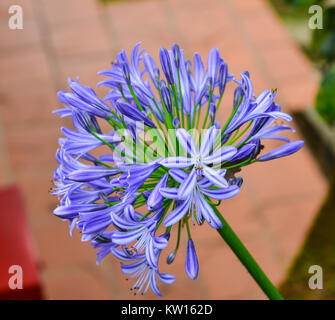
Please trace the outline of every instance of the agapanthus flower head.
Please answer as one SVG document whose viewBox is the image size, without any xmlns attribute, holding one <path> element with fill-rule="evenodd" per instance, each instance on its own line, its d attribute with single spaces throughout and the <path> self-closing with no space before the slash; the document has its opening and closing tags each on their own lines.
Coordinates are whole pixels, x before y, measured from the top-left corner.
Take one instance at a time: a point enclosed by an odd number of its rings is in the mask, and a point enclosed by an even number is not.
<svg viewBox="0 0 335 320">
<path fill-rule="evenodd" d="M 132 288 L 136 293 L 146 293 L 150 287 L 154 293 L 160 296 L 157 280 L 170 285 L 175 279 L 171 274 L 160 272 L 158 262 L 169 241 L 176 241 L 175 249 L 167 256 L 167 264 L 171 264 L 179 255 L 181 233 L 187 233 L 188 240 L 185 244 L 185 271 L 192 280 L 198 277 L 199 262 L 191 235 L 205 222 L 215 229 L 220 229 L 222 225 L 215 208 L 221 201 L 237 196 L 243 184 L 243 172 L 241 168 L 254 163 L 275 159 L 292 154 L 302 147 L 303 141 L 291 141 L 278 133 L 293 129 L 289 126 L 277 123 L 276 119 L 291 121 L 291 117 L 274 102 L 276 90 L 266 90 L 256 97 L 248 72 L 242 72 L 239 78 L 228 72 L 228 65 L 221 56 L 217 48 L 213 48 L 208 55 L 206 66 L 197 52 L 192 61 L 184 58 L 184 51 L 175 43 L 170 51 L 161 47 L 159 57 L 160 65 L 137 44 L 128 59 L 126 52 L 122 50 L 111 65 L 111 69 L 99 73 L 108 77 L 97 85 L 109 87 L 109 93 L 102 99 L 98 97 L 92 88 L 82 85 L 78 80 L 69 79 L 70 92 L 60 91 L 57 96 L 65 108 L 54 111 L 62 117 L 72 117 L 73 128 L 62 128 L 63 138 L 59 139 L 60 148 L 55 156 L 60 166 L 55 170 L 53 193 L 60 199 L 60 204 L 54 211 L 54 215 L 70 221 L 70 233 L 79 228 L 83 241 L 90 241 L 93 247 L 99 249 L 97 263 L 110 254 L 122 261 L 121 270 L 136 280 Z M 233 101 L 224 101 L 231 114 L 225 119 L 220 118 L 220 109 L 228 85 L 235 86 Z M 281 140 L 284 144 L 277 149 L 264 153 L 263 143 L 265 139 Z M 177 239 L 170 239 L 170 229 L 176 229 Z M 110 130 L 105 131 L 102 121 L 110 125 Z"/>
</svg>

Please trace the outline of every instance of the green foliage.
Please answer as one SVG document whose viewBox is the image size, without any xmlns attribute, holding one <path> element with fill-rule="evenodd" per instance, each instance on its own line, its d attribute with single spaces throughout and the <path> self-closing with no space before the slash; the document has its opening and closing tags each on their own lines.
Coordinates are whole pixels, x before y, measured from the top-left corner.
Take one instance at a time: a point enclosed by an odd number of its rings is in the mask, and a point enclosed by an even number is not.
<svg viewBox="0 0 335 320">
<path fill-rule="evenodd" d="M 294 20 L 305 26 L 308 24 L 308 19 L 312 16 L 309 12 L 309 7 L 313 5 L 320 5 L 323 9 L 323 29 L 316 29 L 310 30 L 311 36 L 311 42 L 307 45 L 302 43 L 303 49 L 308 56 L 313 61 L 324 71 L 330 69 L 332 64 L 335 62 L 335 5 L 327 5 L 327 1 L 321 0 L 269 0 L 284 20 L 285 21 L 290 21 Z"/>
<path fill-rule="evenodd" d="M 311 43 L 310 48 L 310 53 L 313 60 L 322 60 L 329 65 L 335 62 L 335 6 L 329 7 L 324 10 L 323 19 L 323 29 L 317 29 L 313 30 Z"/>
<path fill-rule="evenodd" d="M 314 222 L 302 248 L 289 272 L 285 281 L 283 282 L 279 291 L 282 293 L 285 299 L 297 299 L 301 300 L 310 299 L 335 299 L 335 235 L 334 229 L 335 227 L 335 199 L 334 195 L 335 189 L 335 172 L 329 174 L 333 177 L 330 187 L 329 193 L 323 205 Z M 313 265 L 320 265 L 323 270 L 323 274 L 324 290 L 311 290 L 308 285 L 308 280 L 313 275 L 308 273 L 309 267 Z"/>
<path fill-rule="evenodd" d="M 289 5 L 302 8 L 303 7 L 308 7 L 312 5 L 319 5 L 323 2 L 325 2 L 322 0 L 285 0 L 285 2 Z"/>
<path fill-rule="evenodd" d="M 284 20 L 284 21 L 288 18 L 293 19 L 291 18 L 306 21 L 306 18 L 308 18 L 308 9 L 310 6 L 315 4 L 320 5 L 325 1 L 323 0 L 269 0 L 269 1 L 273 6 L 275 9 Z"/>
<path fill-rule="evenodd" d="M 319 91 L 316 98 L 316 109 L 320 115 L 324 120 L 324 121 L 330 125 L 335 125 L 335 69 L 325 74 L 322 80 Z"/>
</svg>

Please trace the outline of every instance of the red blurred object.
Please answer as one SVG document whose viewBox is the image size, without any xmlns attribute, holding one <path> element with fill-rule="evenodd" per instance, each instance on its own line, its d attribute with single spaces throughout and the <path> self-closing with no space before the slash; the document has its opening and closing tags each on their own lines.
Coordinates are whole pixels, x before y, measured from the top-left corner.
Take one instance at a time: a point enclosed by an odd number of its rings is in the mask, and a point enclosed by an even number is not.
<svg viewBox="0 0 335 320">
<path fill-rule="evenodd" d="M 28 224 L 21 194 L 17 187 L 11 187 L 4 190 L 0 190 L 0 299 L 40 299 L 42 298 L 37 261 L 34 250 L 31 236 Z M 10 289 L 9 284 L 9 280 L 12 276 L 17 274 L 17 270 L 9 274 L 9 268 L 14 265 L 22 266 L 22 289 Z"/>
</svg>

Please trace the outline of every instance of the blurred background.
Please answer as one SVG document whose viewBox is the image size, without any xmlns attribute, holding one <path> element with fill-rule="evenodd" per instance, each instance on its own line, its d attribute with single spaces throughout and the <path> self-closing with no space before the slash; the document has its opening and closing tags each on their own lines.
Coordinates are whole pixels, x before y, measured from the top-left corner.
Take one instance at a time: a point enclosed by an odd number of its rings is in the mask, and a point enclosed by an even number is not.
<svg viewBox="0 0 335 320">
<path fill-rule="evenodd" d="M 160 46 L 170 47 L 176 41 L 190 59 L 198 51 L 205 59 L 211 47 L 216 46 L 227 63 L 229 71 L 237 75 L 248 69 L 257 95 L 265 89 L 278 88 L 277 101 L 285 111 L 294 115 L 295 134 L 289 136 L 295 139 L 305 139 L 307 143 L 303 149 L 291 157 L 251 166 L 241 172 L 245 183 L 239 196 L 222 203 L 221 210 L 225 217 L 270 278 L 279 288 L 286 299 L 335 299 L 335 225 L 333 187 L 335 148 L 335 76 L 334 65 L 335 53 L 334 2 L 310 0 L 171 0 L 2 0 L 0 4 L 0 267 L 0 298 L 87 299 L 131 299 L 130 284 L 121 273 L 119 263 L 108 256 L 98 267 L 95 263 L 96 255 L 89 243 L 81 242 L 79 233 L 70 238 L 68 224 L 51 215 L 58 201 L 48 193 L 52 183 L 53 171 L 57 164 L 54 158 L 60 134 L 60 127 L 72 125 L 66 120 L 62 120 L 50 113 L 61 106 L 56 99 L 56 91 L 67 88 L 67 78 L 79 76 L 81 83 L 94 87 L 101 79 L 97 72 L 106 68 L 123 47 L 129 52 L 138 41 L 157 59 Z M 199 277 L 195 282 L 187 278 L 184 269 L 186 247 L 185 240 L 175 261 L 171 266 L 162 265 L 162 271 L 176 274 L 176 282 L 171 286 L 161 286 L 164 299 L 265 299 L 264 295 L 217 233 L 204 225 L 194 233 L 200 265 Z M 310 265 L 321 265 L 324 273 L 324 290 L 311 290 L 308 286 Z M 12 30 L 8 27 L 9 7 L 17 4 L 23 8 L 23 30 Z M 9 269 L 10 265 L 21 265 L 23 270 L 23 290 L 8 289 Z M 320 5 L 323 12 L 323 29 L 309 29 L 309 20 L 312 16 L 308 9 L 315 4 Z M 231 108 L 232 97 L 229 91 L 224 102 L 226 109 Z M 108 91 L 99 87 L 97 92 L 102 98 Z M 140 298 L 155 298 L 153 294 L 148 294 Z M 226 115 L 223 107 L 218 120 Z"/>
</svg>

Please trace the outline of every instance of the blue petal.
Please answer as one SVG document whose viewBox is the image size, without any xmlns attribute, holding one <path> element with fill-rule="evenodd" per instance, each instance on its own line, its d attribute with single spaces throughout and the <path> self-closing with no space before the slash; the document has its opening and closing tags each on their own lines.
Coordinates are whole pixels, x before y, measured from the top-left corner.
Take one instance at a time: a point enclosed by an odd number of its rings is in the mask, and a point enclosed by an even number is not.
<svg viewBox="0 0 335 320">
<path fill-rule="evenodd" d="M 176 157 L 169 157 L 164 159 L 160 161 L 160 164 L 168 168 L 186 168 L 194 164 L 194 162 L 192 158 L 182 157 L 183 156 L 180 156 Z"/>
<path fill-rule="evenodd" d="M 139 121 L 143 121 L 147 126 L 151 127 L 155 127 L 154 123 L 142 112 L 129 103 L 124 101 L 117 101 L 115 105 L 119 112 L 134 120 Z"/>
<path fill-rule="evenodd" d="M 150 281 L 151 288 L 154 293 L 158 296 L 160 297 L 162 296 L 160 290 L 158 289 L 156 277 L 156 273 L 154 272 L 152 272 L 151 276 L 149 281 Z"/>
<path fill-rule="evenodd" d="M 143 62 L 146 69 L 146 70 L 151 78 L 152 81 L 157 89 L 158 89 L 156 77 L 155 79 L 155 69 L 157 69 L 157 68 L 152 57 L 147 53 L 146 52 L 143 56 Z"/>
<path fill-rule="evenodd" d="M 283 112 L 275 111 L 271 112 L 270 112 L 267 114 L 276 118 L 280 118 L 288 122 L 291 122 L 292 121 L 292 117 L 289 115 Z"/>
<path fill-rule="evenodd" d="M 211 88 L 209 89 L 212 90 L 215 82 L 218 69 L 219 65 L 220 55 L 218 49 L 214 47 L 215 48 L 212 48 L 208 56 L 207 63 L 207 73 Z"/>
<path fill-rule="evenodd" d="M 106 204 L 69 204 L 71 205 L 66 205 L 57 207 L 54 211 L 55 215 L 65 219 L 78 217 L 79 213 L 84 212 L 92 212 L 97 211 L 97 210 L 106 208 Z"/>
<path fill-rule="evenodd" d="M 176 223 L 183 218 L 188 211 L 190 207 L 191 203 L 191 197 L 186 200 L 182 202 L 182 204 L 168 214 L 163 223 L 165 227 L 172 225 Z"/>
<path fill-rule="evenodd" d="M 257 134 L 256 134 L 252 136 L 252 139 L 264 139 L 264 137 L 269 137 L 269 138 L 278 133 L 285 130 L 290 130 L 294 132 L 295 132 L 295 130 L 289 126 L 283 125 L 275 125 L 268 128 L 260 130 Z"/>
<path fill-rule="evenodd" d="M 123 274 L 132 274 L 136 272 L 143 264 L 143 259 L 136 262 L 129 264 L 127 264 L 121 263 L 121 269 Z M 117 255 L 114 254 L 114 251 L 113 253 L 116 257 Z"/>
<path fill-rule="evenodd" d="M 194 245 L 192 239 L 188 239 L 187 253 L 185 267 L 186 272 L 190 279 L 194 280 L 196 279 L 198 275 L 199 267 L 198 261 Z"/>
<path fill-rule="evenodd" d="M 166 284 L 170 284 L 174 282 L 175 280 L 175 276 L 171 274 L 167 273 L 158 273 L 158 278 L 159 276 L 160 281 Z"/>
<path fill-rule="evenodd" d="M 200 188 L 205 189 L 209 188 L 214 185 L 213 184 L 211 181 L 210 181 L 205 177 L 204 177 L 198 181 L 198 184 Z M 221 170 L 218 170 L 219 175 L 223 177 L 221 178 L 224 178 L 227 170 L 223 169 L 219 169 Z"/>
<path fill-rule="evenodd" d="M 204 176 L 215 185 L 219 187 L 224 188 L 228 187 L 228 184 L 225 178 L 220 175 L 219 171 L 217 171 L 207 166 L 204 166 L 203 169 Z"/>
<path fill-rule="evenodd" d="M 158 209 L 162 206 L 164 198 L 161 194 L 160 192 L 160 188 L 165 188 L 168 180 L 168 175 L 167 173 L 162 176 L 162 177 L 156 185 L 152 191 L 149 197 L 148 197 L 146 205 L 149 211 L 153 211 Z"/>
<path fill-rule="evenodd" d="M 124 250 L 126 249 L 121 250 L 114 248 L 112 250 L 111 248 L 111 253 L 118 259 L 125 261 L 133 261 L 138 259 L 138 256 L 133 256 L 129 254 L 129 253 Z M 142 261 L 138 263 L 141 264 L 143 263 L 143 259 Z M 127 266 L 126 264 L 125 266 Z"/>
<path fill-rule="evenodd" d="M 126 220 L 131 221 L 135 221 L 133 222 L 137 221 L 135 211 L 132 205 L 131 206 L 130 204 L 126 206 L 124 212 L 124 216 Z"/>
<path fill-rule="evenodd" d="M 187 177 L 188 176 L 187 173 L 181 170 L 177 169 L 173 169 L 169 171 L 169 173 L 174 180 L 180 183 L 182 183 Z"/>
<path fill-rule="evenodd" d="M 155 253 L 155 248 L 152 242 L 153 242 L 153 239 L 151 237 L 148 241 L 148 245 L 146 247 L 145 256 L 146 254 L 146 259 L 149 265 L 157 269 L 158 263 L 157 255 Z"/>
<path fill-rule="evenodd" d="M 201 189 L 201 192 L 206 195 L 214 199 L 218 200 L 222 200 L 226 199 L 231 198 L 238 194 L 240 191 L 239 187 L 237 185 L 233 185 L 227 188 L 209 189 Z"/>
<path fill-rule="evenodd" d="M 180 128 L 176 130 L 176 135 L 179 142 L 187 153 L 193 156 L 196 156 L 197 154 L 197 149 L 195 145 L 195 143 L 192 136 L 183 128 Z"/>
<path fill-rule="evenodd" d="M 230 160 L 232 162 L 239 161 L 248 157 L 251 155 L 256 147 L 256 144 L 246 144 L 242 146 L 237 152 Z"/>
<path fill-rule="evenodd" d="M 108 216 L 103 216 L 96 219 L 89 220 L 84 226 L 83 229 L 83 233 L 90 234 L 94 234 L 102 231 L 108 227 L 111 223 L 112 221 L 110 217 Z"/>
<path fill-rule="evenodd" d="M 170 199 L 178 199 L 178 188 L 162 188 L 161 187 L 160 192 L 165 198 Z"/>
<path fill-rule="evenodd" d="M 266 161 L 283 157 L 290 155 L 296 152 L 304 145 L 304 141 L 295 141 L 286 144 L 258 158 L 259 161 Z"/>
<path fill-rule="evenodd" d="M 216 215 L 211 206 L 205 199 L 201 194 L 197 199 L 198 207 L 200 209 L 200 213 L 205 220 L 206 220 L 209 225 L 216 229 L 218 229 L 222 227 L 222 224 L 218 217 Z"/>
<path fill-rule="evenodd" d="M 179 200 L 180 199 L 186 199 L 192 192 L 196 184 L 197 180 L 197 175 L 194 166 L 192 170 L 187 177 L 182 183 L 179 188 L 178 193 Z"/>
<path fill-rule="evenodd" d="M 115 175 L 119 173 L 119 170 L 115 169 L 107 169 L 100 167 L 93 167 L 86 169 L 79 169 L 72 172 L 68 175 L 68 178 L 75 181 L 82 182 L 86 182 L 99 179 L 103 177 L 111 176 Z"/>
<path fill-rule="evenodd" d="M 124 231 L 124 232 L 116 230 L 113 234 L 112 239 L 113 242 L 117 244 L 124 245 L 125 245 L 129 244 L 138 239 L 141 235 L 143 231 L 143 228 L 139 228 L 141 229 L 137 229 L 130 231 Z"/>
<path fill-rule="evenodd" d="M 214 126 L 212 126 L 212 127 L 207 130 L 206 130 L 205 134 L 202 139 L 199 151 L 199 153 L 202 157 L 206 157 L 211 151 L 213 147 L 214 142 L 216 137 L 220 131 Z"/>
<path fill-rule="evenodd" d="M 215 152 L 203 159 L 203 163 L 208 164 L 212 164 L 221 163 L 224 161 L 228 160 L 234 156 L 236 154 L 237 150 L 235 146 L 225 146 L 221 148 L 215 151 Z"/>
<path fill-rule="evenodd" d="M 117 228 L 125 230 L 133 230 L 133 229 L 138 227 L 142 225 L 137 222 L 138 221 L 126 220 L 115 214 L 113 214 L 111 215 L 113 222 L 113 223 Z M 114 209 L 110 208 L 111 211 Z"/>
<path fill-rule="evenodd" d="M 166 238 L 162 237 L 155 237 L 154 236 L 153 241 L 155 248 L 161 249 L 161 250 L 165 248 L 166 248 L 167 244 L 168 244 L 168 240 Z"/>
</svg>

